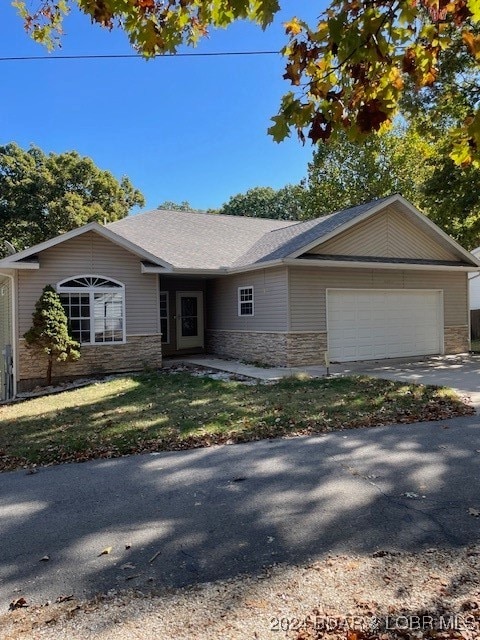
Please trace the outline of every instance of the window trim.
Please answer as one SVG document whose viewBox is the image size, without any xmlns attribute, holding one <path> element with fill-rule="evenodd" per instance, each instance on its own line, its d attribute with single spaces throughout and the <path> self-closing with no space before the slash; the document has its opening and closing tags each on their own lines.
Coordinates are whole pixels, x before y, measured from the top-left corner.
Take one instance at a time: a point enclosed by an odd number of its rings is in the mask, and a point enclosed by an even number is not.
<svg viewBox="0 0 480 640">
<path fill-rule="evenodd" d="M 255 306 L 254 285 L 245 285 L 237 287 L 237 311 L 239 317 L 255 317 Z M 242 301 L 241 298 L 242 291 L 247 290 L 251 290 L 251 302 L 249 299 L 248 303 L 252 302 L 251 303 L 252 307 L 252 313 L 250 314 L 242 313 L 241 304 L 248 301 Z"/>
<path fill-rule="evenodd" d="M 160 324 L 159 328 L 161 334 L 161 322 L 162 318 L 160 304 L 160 297 L 165 294 L 166 298 L 166 314 L 165 318 L 167 322 L 167 332 L 164 340 L 163 334 L 161 337 L 161 344 L 170 344 L 170 308 L 169 291 L 163 290 L 159 290 L 159 316 Z"/>
<path fill-rule="evenodd" d="M 97 342 L 91 340 L 88 342 L 80 342 L 81 345 L 93 346 L 98 347 L 120 345 L 126 343 L 126 314 L 125 287 L 124 283 L 108 276 L 104 276 L 97 274 L 82 274 L 80 275 L 72 276 L 65 278 L 56 284 L 56 292 L 60 295 L 63 293 L 74 293 L 78 294 L 82 292 L 89 295 L 90 315 L 90 337 L 95 336 L 94 329 L 92 331 L 92 319 L 95 320 L 95 315 L 91 316 L 94 309 L 94 297 L 95 293 L 120 293 L 122 302 L 122 340 L 113 341 Z M 64 283 L 83 278 L 100 278 L 119 285 L 118 287 L 99 286 L 87 287 L 82 286 L 72 287 L 65 287 Z"/>
</svg>

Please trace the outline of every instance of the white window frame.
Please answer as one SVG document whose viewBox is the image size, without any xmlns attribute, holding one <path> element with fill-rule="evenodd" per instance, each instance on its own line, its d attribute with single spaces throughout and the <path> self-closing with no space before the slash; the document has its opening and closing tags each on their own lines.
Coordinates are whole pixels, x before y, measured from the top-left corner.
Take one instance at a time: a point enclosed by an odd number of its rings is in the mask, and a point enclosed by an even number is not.
<svg viewBox="0 0 480 640">
<path fill-rule="evenodd" d="M 162 344 L 170 344 L 170 314 L 169 295 L 169 291 L 165 291 L 159 290 L 159 296 L 166 295 L 166 314 L 167 330 L 166 337 L 162 334 L 161 338 Z M 160 322 L 162 319 L 161 310 L 159 305 L 159 316 Z M 161 321 L 160 323 L 160 332 L 161 330 Z M 159 300 L 160 303 L 160 297 Z"/>
<path fill-rule="evenodd" d="M 240 317 L 254 317 L 255 313 L 254 289 L 254 285 L 247 285 L 238 287 L 237 291 L 238 315 Z M 242 313 L 241 305 L 246 303 L 250 303 L 251 301 L 252 307 L 252 313 L 248 314 L 246 313 Z M 246 301 L 241 299 L 242 293 L 247 290 L 251 290 L 251 300 Z"/>
<path fill-rule="evenodd" d="M 81 275 L 71 276 L 64 279 L 56 284 L 56 290 L 58 294 L 69 293 L 73 293 L 77 294 L 84 293 L 89 295 L 90 317 L 90 336 L 91 338 L 89 342 L 80 342 L 81 345 L 95 346 L 97 347 L 118 345 L 126 343 L 126 315 L 125 292 L 125 285 L 121 282 L 108 276 L 104 276 L 97 274 L 83 274 Z M 95 293 L 120 293 L 122 300 L 122 340 L 99 342 L 92 341 L 92 337 L 96 335 L 92 326 L 92 320 L 95 321 L 94 310 L 94 297 Z M 64 283 L 69 281 L 82 279 L 83 278 L 97 278 L 107 280 L 120 286 L 117 287 L 101 286 L 85 287 L 81 286 L 75 287 L 65 287 Z"/>
</svg>

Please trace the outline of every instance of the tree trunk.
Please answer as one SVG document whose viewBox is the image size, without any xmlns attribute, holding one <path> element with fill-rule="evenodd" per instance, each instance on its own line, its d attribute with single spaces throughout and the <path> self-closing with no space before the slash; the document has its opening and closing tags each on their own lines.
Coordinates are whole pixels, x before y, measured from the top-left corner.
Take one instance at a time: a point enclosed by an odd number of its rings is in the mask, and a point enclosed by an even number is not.
<svg viewBox="0 0 480 640">
<path fill-rule="evenodd" d="M 51 385 L 52 377 L 53 357 L 54 356 L 49 356 L 48 361 L 47 373 L 46 380 L 47 386 Z"/>
</svg>

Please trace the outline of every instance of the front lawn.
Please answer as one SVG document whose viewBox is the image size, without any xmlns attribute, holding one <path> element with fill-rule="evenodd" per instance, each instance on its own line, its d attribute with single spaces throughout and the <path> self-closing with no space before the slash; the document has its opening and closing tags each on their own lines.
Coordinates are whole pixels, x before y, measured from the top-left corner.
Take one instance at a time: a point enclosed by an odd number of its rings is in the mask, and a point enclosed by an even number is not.
<svg viewBox="0 0 480 640">
<path fill-rule="evenodd" d="M 306 434 L 400 422 L 440 419 L 474 412 L 453 391 L 434 387 L 362 377 L 340 377 L 309 380 L 286 379 L 274 385 L 247 385 L 234 381 L 215 380 L 184 373 L 163 372 L 120 377 L 63 393 L 0 407 L 0 470 L 8 470 L 24 466 L 116 456 L 143 451 L 174 450 L 227 442 L 240 442 L 285 435 Z"/>
</svg>

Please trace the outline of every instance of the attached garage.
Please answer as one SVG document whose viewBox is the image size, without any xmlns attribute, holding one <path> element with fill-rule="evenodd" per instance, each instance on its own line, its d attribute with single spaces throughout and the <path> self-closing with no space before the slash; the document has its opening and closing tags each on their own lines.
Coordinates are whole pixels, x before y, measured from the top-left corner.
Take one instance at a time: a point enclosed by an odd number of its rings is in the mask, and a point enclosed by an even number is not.
<svg viewBox="0 0 480 640">
<path fill-rule="evenodd" d="M 443 353 L 443 338 L 444 334 L 443 319 L 443 292 L 438 290 L 346 289 L 327 289 L 327 314 L 328 350 L 330 359 L 337 362 L 428 355 Z"/>
</svg>

